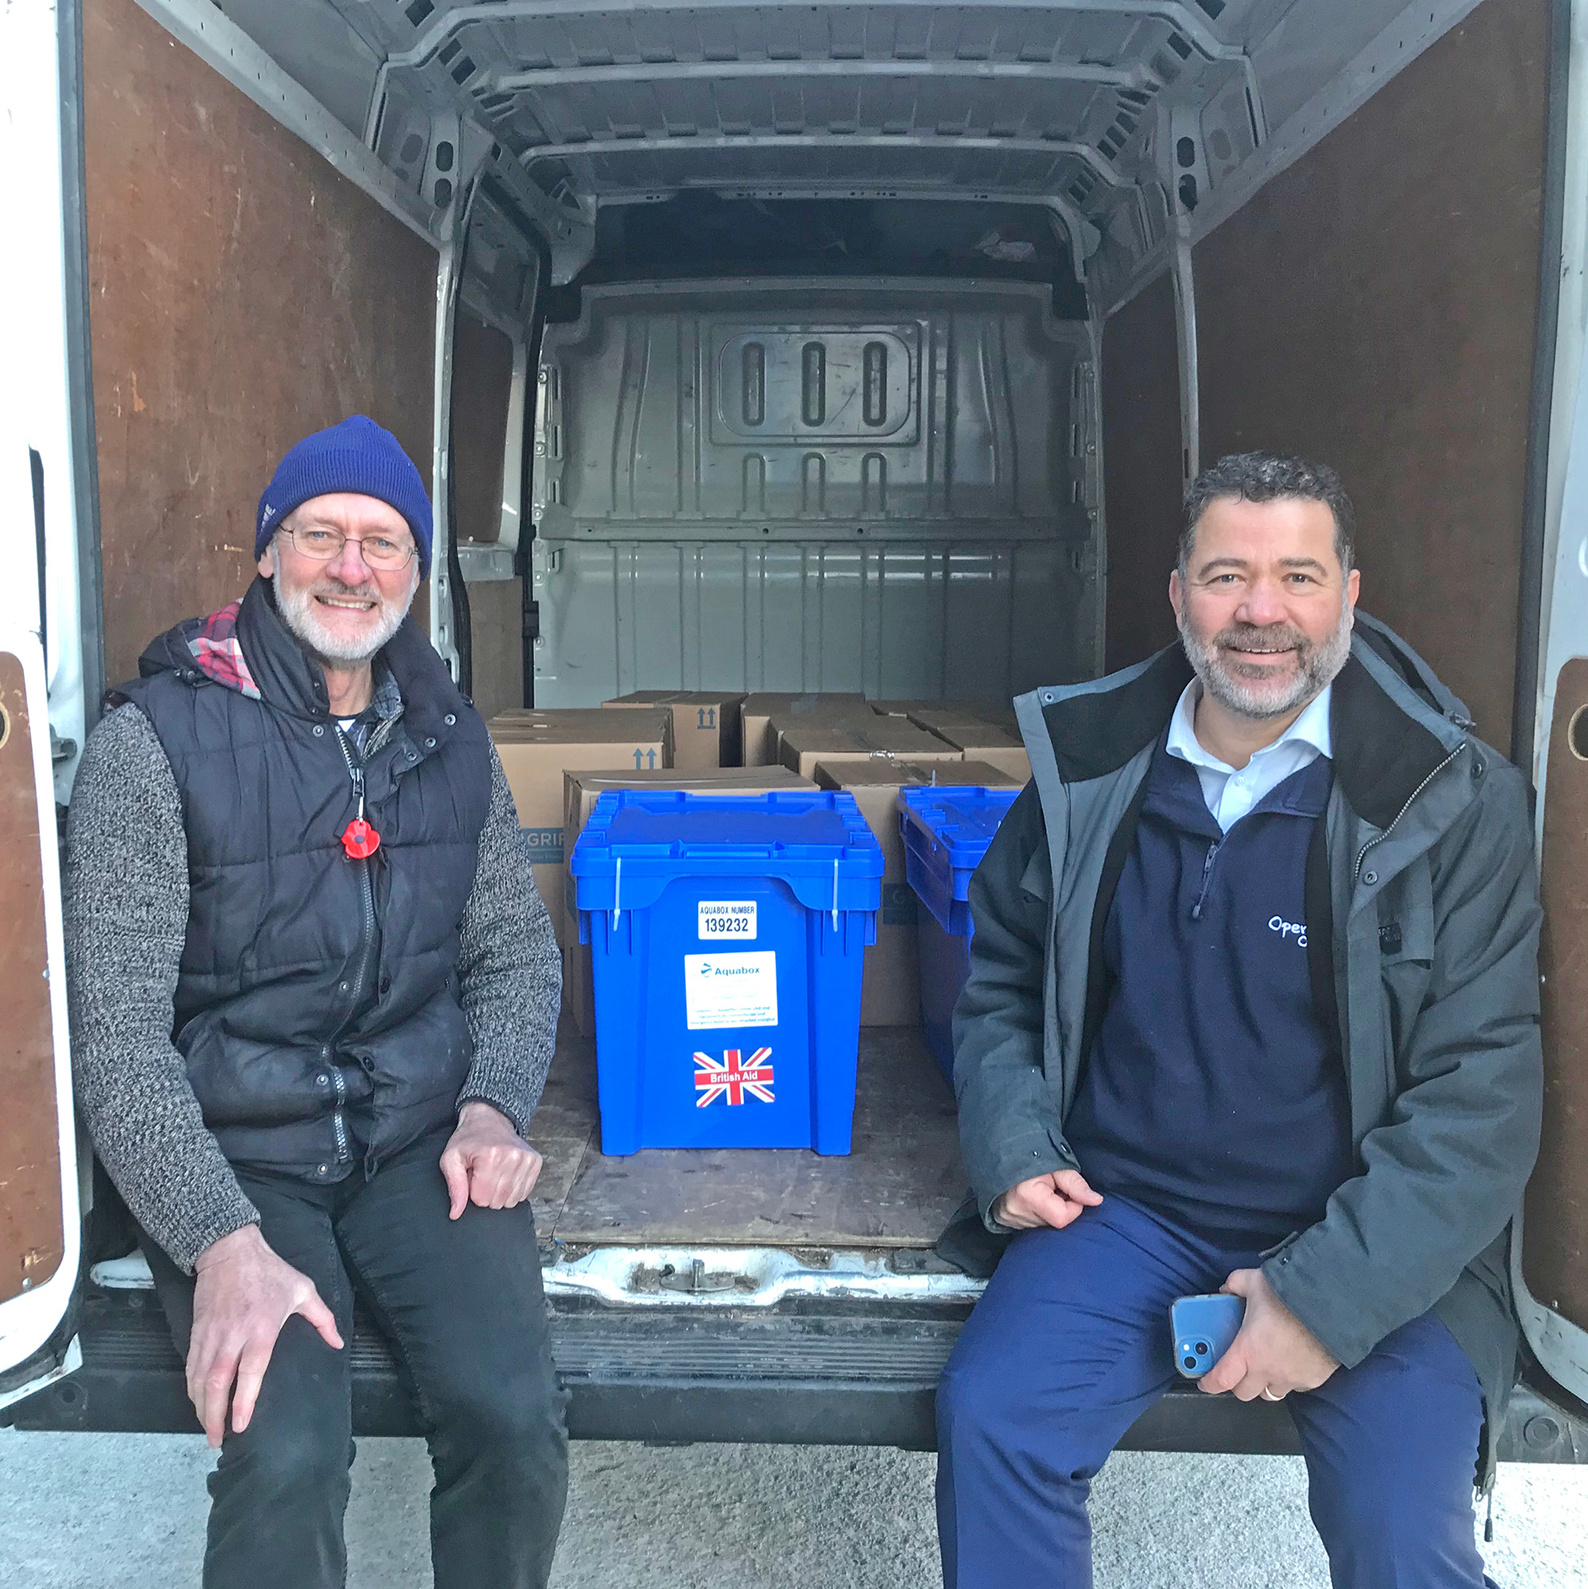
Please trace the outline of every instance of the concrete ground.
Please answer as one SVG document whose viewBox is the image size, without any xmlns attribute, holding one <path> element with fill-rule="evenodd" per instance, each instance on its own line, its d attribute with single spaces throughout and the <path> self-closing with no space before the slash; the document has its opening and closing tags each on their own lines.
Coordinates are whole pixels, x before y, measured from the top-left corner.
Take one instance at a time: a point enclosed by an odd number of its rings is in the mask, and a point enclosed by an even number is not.
<svg viewBox="0 0 1588 1589">
<path fill-rule="evenodd" d="M 572 1494 L 554 1581 L 555 1589 L 929 1589 L 939 1583 L 933 1528 L 931 1456 L 876 1449 L 725 1446 L 655 1449 L 623 1444 L 581 1444 L 574 1447 Z M 197 1583 L 210 1454 L 197 1436 L 25 1434 L 0 1429 L 0 1583 L 11 1589 L 169 1589 Z M 1328 1589 L 1324 1559 L 1306 1516 L 1304 1475 L 1299 1459 L 1121 1454 L 1113 1459 L 1094 1488 L 1098 1589 Z M 1502 1589 L 1575 1589 L 1588 1584 L 1588 1469 L 1507 1465 L 1501 1471 L 1488 1571 Z M 400 1589 L 428 1584 L 426 1455 L 417 1441 L 369 1440 L 361 1442 L 348 1523 L 351 1589 Z"/>
</svg>

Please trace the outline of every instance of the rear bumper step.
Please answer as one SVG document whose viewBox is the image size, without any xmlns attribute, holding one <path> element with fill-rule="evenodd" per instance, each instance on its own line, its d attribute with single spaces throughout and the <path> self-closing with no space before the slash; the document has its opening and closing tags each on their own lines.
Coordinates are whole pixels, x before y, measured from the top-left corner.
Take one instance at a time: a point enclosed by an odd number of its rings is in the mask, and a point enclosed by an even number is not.
<svg viewBox="0 0 1588 1589">
<path fill-rule="evenodd" d="M 934 1391 L 966 1309 L 808 1306 L 786 1310 L 622 1309 L 576 1301 L 552 1305 L 553 1345 L 560 1376 L 570 1394 L 568 1422 L 575 1439 L 888 1445 L 925 1450 L 934 1447 Z M 82 1369 L 0 1415 L 20 1429 L 126 1432 L 197 1432 L 181 1368 L 156 1299 L 148 1292 L 88 1293 L 81 1325 Z M 1293 1455 L 1298 1449 L 1291 1421 L 1283 1406 L 1215 1397 L 1179 1385 L 1132 1426 L 1122 1449 Z M 378 1332 L 360 1319 L 352 1344 L 354 1432 L 367 1436 L 409 1436 L 422 1432 L 389 1350 Z M 1576 1422 L 1523 1386 L 1513 1399 L 1501 1447 L 1502 1460 L 1588 1463 L 1588 1425 Z"/>
</svg>

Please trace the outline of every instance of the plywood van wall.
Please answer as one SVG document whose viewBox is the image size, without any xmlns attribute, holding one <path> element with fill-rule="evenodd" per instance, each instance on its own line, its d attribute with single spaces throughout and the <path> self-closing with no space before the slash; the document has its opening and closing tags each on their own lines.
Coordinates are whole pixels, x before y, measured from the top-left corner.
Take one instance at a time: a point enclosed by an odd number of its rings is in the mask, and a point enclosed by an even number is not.
<svg viewBox="0 0 1588 1589">
<path fill-rule="evenodd" d="M 130 0 L 84 0 L 83 13 L 85 151 L 93 366 L 104 568 L 107 679 L 134 676 L 137 655 L 152 636 L 182 618 L 207 612 L 242 592 L 254 571 L 252 548 L 257 499 L 281 453 L 303 434 L 359 411 L 390 427 L 430 478 L 436 252 L 187 50 Z"/>
<path fill-rule="evenodd" d="M 1547 0 L 1487 0 L 1195 249 L 1203 458 L 1262 446 L 1300 451 L 1336 464 L 1359 509 L 1363 606 L 1402 633 L 1468 703 L 1483 737 L 1505 750 L 1510 745 L 1524 480 L 1538 282 L 1545 127 Z"/>
<path fill-rule="evenodd" d="M 1106 323 L 1101 347 L 1107 586 L 1105 644 L 1106 668 L 1111 671 L 1140 660 L 1174 640 L 1176 630 L 1166 588 L 1175 559 L 1182 497 L 1182 447 L 1176 318 L 1172 282 L 1167 273 L 1154 281 Z"/>
</svg>

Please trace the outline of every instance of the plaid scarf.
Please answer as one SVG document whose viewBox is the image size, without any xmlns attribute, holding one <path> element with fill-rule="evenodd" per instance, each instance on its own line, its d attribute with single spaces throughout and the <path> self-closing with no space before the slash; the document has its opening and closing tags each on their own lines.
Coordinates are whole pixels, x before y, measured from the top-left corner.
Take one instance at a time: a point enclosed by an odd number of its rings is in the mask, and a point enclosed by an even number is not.
<svg viewBox="0 0 1588 1589">
<path fill-rule="evenodd" d="M 187 644 L 202 671 L 213 680 L 252 699 L 261 699 L 261 693 L 253 678 L 236 635 L 237 617 L 242 604 L 239 598 L 207 616 Z"/>
</svg>

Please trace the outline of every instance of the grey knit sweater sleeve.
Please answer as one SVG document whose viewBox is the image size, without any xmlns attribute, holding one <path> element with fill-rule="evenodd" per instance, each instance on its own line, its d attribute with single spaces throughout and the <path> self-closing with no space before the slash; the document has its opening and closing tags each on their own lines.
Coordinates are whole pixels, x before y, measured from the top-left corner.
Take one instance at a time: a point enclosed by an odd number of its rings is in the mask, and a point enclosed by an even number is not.
<svg viewBox="0 0 1588 1589">
<path fill-rule="evenodd" d="M 548 910 L 538 891 L 511 792 L 494 746 L 490 749 L 492 786 L 490 808 L 481 836 L 475 879 L 462 922 L 460 975 L 462 1003 L 476 1048 L 475 1060 L 458 1102 L 481 1100 L 502 1111 L 524 1135 L 538 1102 L 552 1058 L 561 999 L 562 962 Z"/>
<path fill-rule="evenodd" d="M 129 703 L 108 714 L 89 735 L 75 781 L 69 814 L 63 894 L 74 1080 L 77 1101 L 98 1156 L 142 1227 L 186 1272 L 210 1243 L 259 1218 L 204 1122 L 181 1055 L 173 1044 L 174 996 L 184 944 L 189 904 L 186 841 L 178 790 L 163 748 L 144 714 Z"/>
</svg>

